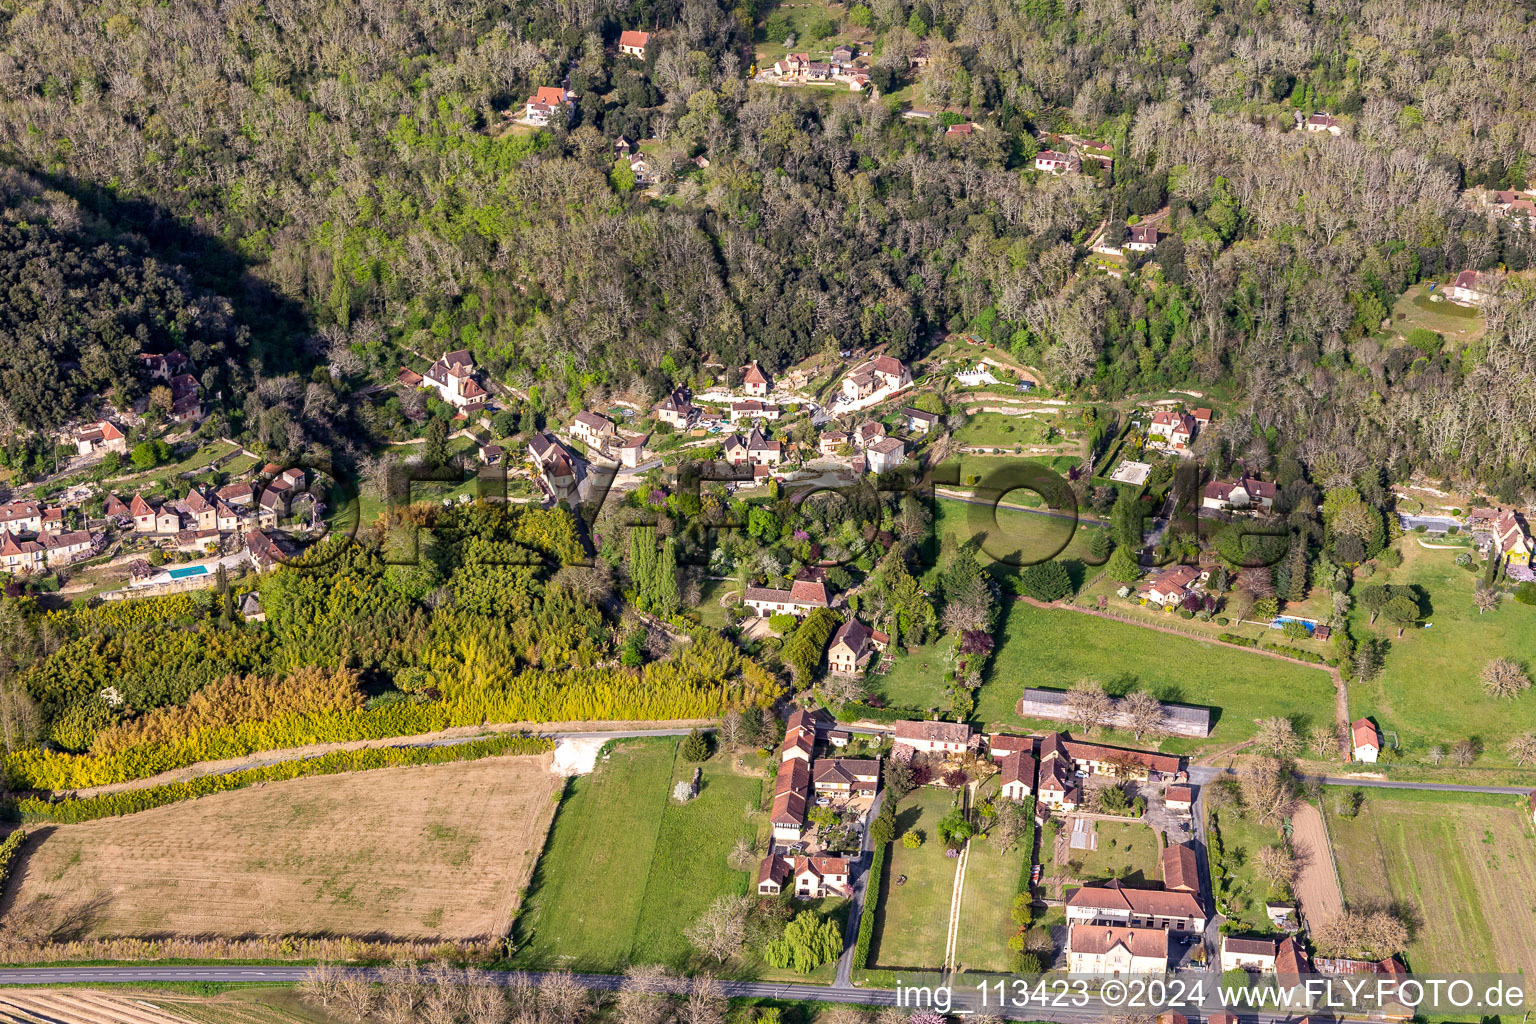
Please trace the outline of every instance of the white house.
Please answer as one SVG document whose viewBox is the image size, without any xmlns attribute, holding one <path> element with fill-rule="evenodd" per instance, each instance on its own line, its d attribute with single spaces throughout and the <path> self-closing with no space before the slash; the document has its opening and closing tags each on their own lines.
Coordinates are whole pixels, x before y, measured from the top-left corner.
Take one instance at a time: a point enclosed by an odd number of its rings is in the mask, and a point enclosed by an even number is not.
<svg viewBox="0 0 1536 1024">
<path fill-rule="evenodd" d="M 1069 926 L 1068 945 L 1068 971 L 1073 974 L 1102 974 L 1115 976 L 1166 972 L 1168 960 L 1168 932 L 1163 929 L 1090 924 L 1074 924 Z"/>
<path fill-rule="evenodd" d="M 539 87 L 535 94 L 527 100 L 523 119 L 526 123 L 537 126 L 547 126 L 553 121 L 564 124 L 569 115 L 572 102 L 570 95 L 563 87 Z"/>
<path fill-rule="evenodd" d="M 894 744 L 908 746 L 919 752 L 954 754 L 962 753 L 969 747 L 972 731 L 968 724 L 939 721 L 923 721 L 903 720 L 894 723 Z"/>
<path fill-rule="evenodd" d="M 1220 967 L 1223 972 L 1241 969 L 1266 973 L 1274 971 L 1277 951 L 1276 942 L 1272 939 L 1236 937 L 1227 935 L 1222 937 L 1220 953 Z"/>
<path fill-rule="evenodd" d="M 1245 473 L 1234 481 L 1214 481 L 1206 486 L 1202 495 L 1202 507 L 1216 510 L 1233 509 L 1272 508 L 1276 489 L 1274 482 L 1265 482 L 1249 476 Z"/>
<path fill-rule="evenodd" d="M 76 436 L 77 454 L 84 456 L 99 450 L 127 454 L 126 436 L 117 426 L 108 420 L 100 420 L 81 427 Z"/>
<path fill-rule="evenodd" d="M 1380 732 L 1370 719 L 1363 717 L 1351 723 L 1351 741 L 1355 760 L 1366 763 L 1376 763 L 1382 744 Z"/>
<path fill-rule="evenodd" d="M 1464 270 L 1457 275 L 1448 291 L 1449 298 L 1456 302 L 1468 305 L 1480 305 L 1491 296 L 1498 282 L 1496 275 L 1480 273 L 1474 270 Z"/>
<path fill-rule="evenodd" d="M 619 53 L 644 60 L 646 53 L 646 48 L 650 37 L 650 33 L 634 30 L 623 30 L 619 36 Z"/>
<path fill-rule="evenodd" d="M 1139 224 L 1129 227 L 1129 236 L 1125 246 L 1129 250 L 1137 252 L 1146 252 L 1155 249 L 1158 243 L 1159 234 L 1155 226 Z"/>
<path fill-rule="evenodd" d="M 1305 130 L 1310 133 L 1326 133 L 1336 136 L 1342 133 L 1342 125 L 1332 116 L 1323 112 L 1318 112 L 1310 116 L 1304 124 Z"/>
<path fill-rule="evenodd" d="M 755 360 L 746 368 L 743 378 L 743 389 L 748 396 L 759 397 L 765 397 L 771 389 L 771 382 Z"/>
<path fill-rule="evenodd" d="M 747 587 L 743 596 L 743 605 L 753 609 L 760 617 L 778 614 L 792 614 L 802 616 L 817 608 L 830 607 L 830 598 L 823 582 L 796 579 L 789 590 L 757 587 Z"/>
<path fill-rule="evenodd" d="M 887 472 L 900 466 L 905 460 L 905 446 L 900 438 L 887 437 L 868 446 L 865 451 L 869 471 L 877 475 Z"/>
<path fill-rule="evenodd" d="M 487 398 L 487 392 L 474 377 L 474 359 L 467 350 L 457 350 L 440 356 L 427 371 L 423 379 L 425 384 L 435 389 L 442 400 L 462 411 L 483 408 Z"/>
</svg>

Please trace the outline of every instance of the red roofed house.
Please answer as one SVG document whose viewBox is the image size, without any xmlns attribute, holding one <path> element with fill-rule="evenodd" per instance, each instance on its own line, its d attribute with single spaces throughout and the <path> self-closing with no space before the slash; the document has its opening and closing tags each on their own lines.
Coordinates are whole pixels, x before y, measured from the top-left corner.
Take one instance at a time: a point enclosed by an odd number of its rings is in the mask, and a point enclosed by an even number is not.
<svg viewBox="0 0 1536 1024">
<path fill-rule="evenodd" d="M 796 857 L 792 871 L 795 882 L 795 893 L 798 898 L 821 898 L 834 895 L 847 895 L 849 891 L 849 868 L 846 859 L 838 857 Z"/>
<path fill-rule="evenodd" d="M 1084 922 L 1115 924 L 1198 933 L 1204 930 L 1206 916 L 1194 892 L 1131 888 L 1114 879 L 1103 885 L 1085 885 L 1071 892 L 1065 900 L 1066 915 L 1069 925 Z"/>
<path fill-rule="evenodd" d="M 1336 136 L 1342 133 L 1342 125 L 1335 118 L 1326 113 L 1318 112 L 1310 116 L 1305 123 L 1305 131 L 1313 133 L 1320 133 L 1324 132 Z"/>
<path fill-rule="evenodd" d="M 561 86 L 539 87 L 535 94 L 527 100 L 523 120 L 527 123 L 537 126 L 544 126 L 557 119 L 563 124 L 568 115 L 571 104 L 571 97 Z"/>
<path fill-rule="evenodd" d="M 1185 892 L 1198 895 L 1201 890 L 1201 883 L 1196 852 L 1193 846 L 1187 843 L 1174 843 L 1165 848 L 1161 855 L 1161 865 L 1165 890 L 1172 892 Z"/>
<path fill-rule="evenodd" d="M 0 505 L 0 529 L 8 533 L 40 532 L 42 528 L 42 506 L 36 501 L 19 501 Z"/>
<path fill-rule="evenodd" d="M 15 573 L 41 572 L 44 568 L 46 556 L 44 546 L 35 540 L 18 540 L 15 534 L 7 531 L 0 534 L 0 569 Z"/>
<path fill-rule="evenodd" d="M 1511 510 L 1504 510 L 1493 523 L 1491 529 L 1494 545 L 1498 554 L 1504 558 L 1507 567 L 1529 566 L 1532 560 L 1533 548 L 1532 541 L 1516 514 Z"/>
<path fill-rule="evenodd" d="M 967 724 L 938 721 L 914 721 L 906 720 L 894 722 L 894 739 L 896 744 L 908 746 L 918 751 L 944 753 L 962 753 L 967 749 L 971 736 L 971 728 Z"/>
<path fill-rule="evenodd" d="M 1000 793 L 1003 797 L 1016 802 L 1021 802 L 1035 791 L 1036 760 L 1028 753 L 1020 751 L 1004 757 L 1001 763 Z"/>
<path fill-rule="evenodd" d="M 1185 813 L 1191 812 L 1194 795 L 1193 787 L 1186 785 L 1171 785 L 1166 789 L 1164 803 L 1167 810 Z"/>
<path fill-rule="evenodd" d="M 487 391 L 473 377 L 474 359 L 467 350 L 458 350 L 442 355 L 427 371 L 423 381 L 438 392 L 442 400 L 462 411 L 483 407 L 487 398 Z"/>
<path fill-rule="evenodd" d="M 1157 411 L 1153 416 L 1148 431 L 1150 436 L 1163 438 L 1170 447 L 1176 450 L 1182 450 L 1187 448 L 1196 434 L 1197 424 L 1194 416 L 1165 409 Z"/>
<path fill-rule="evenodd" d="M 788 613 L 803 616 L 816 608 L 830 607 L 830 599 L 824 583 L 797 579 L 788 591 L 771 588 L 747 587 L 742 601 L 746 606 L 755 610 L 759 616 Z"/>
<path fill-rule="evenodd" d="M 1145 586 L 1144 596 L 1151 602 L 1164 607 L 1179 604 L 1201 580 L 1202 574 L 1198 568 L 1186 565 L 1179 565 L 1162 572 Z"/>
<path fill-rule="evenodd" d="M 889 642 L 889 636 L 864 625 L 855 618 L 848 621 L 835 633 L 827 651 L 829 669 L 832 673 L 842 675 L 856 675 L 867 663 L 874 653 L 883 651 Z"/>
<path fill-rule="evenodd" d="M 1363 717 L 1351 723 L 1351 744 L 1355 760 L 1367 763 L 1376 763 L 1381 747 L 1381 736 L 1374 723 Z"/>
<path fill-rule="evenodd" d="M 747 395 L 757 397 L 765 397 L 772 387 L 769 380 L 755 360 L 745 370 L 743 378 L 743 389 Z"/>
<path fill-rule="evenodd" d="M 134 521 L 133 530 L 138 533 L 152 533 L 155 529 L 155 511 L 140 494 L 135 494 L 130 504 L 129 509 Z"/>
<path fill-rule="evenodd" d="M 1272 508 L 1276 489 L 1274 483 L 1261 481 L 1244 473 L 1235 481 L 1214 481 L 1205 487 L 1202 498 L 1202 506 L 1211 509 L 1246 509 L 1256 507 L 1266 509 Z"/>
<path fill-rule="evenodd" d="M 644 60 L 646 53 L 646 47 L 650 37 L 650 33 L 634 30 L 623 30 L 619 38 L 619 53 L 635 57 Z"/>
<path fill-rule="evenodd" d="M 1116 975 L 1166 972 L 1168 964 L 1168 932 L 1163 929 L 1091 924 L 1074 924 L 1069 927 L 1068 946 L 1068 969 L 1071 974 L 1086 973 Z"/>
<path fill-rule="evenodd" d="M 844 397 L 850 400 L 858 400 L 868 397 L 881 389 L 899 389 L 912 383 L 911 373 L 900 361 L 888 356 L 880 356 L 863 364 L 845 377 L 842 387 Z"/>
<path fill-rule="evenodd" d="M 126 436 L 117 426 L 106 419 L 82 426 L 76 436 L 77 455 L 88 455 L 98 450 L 116 452 L 120 454 L 127 454 Z"/>
<path fill-rule="evenodd" d="M 808 761 L 793 756 L 781 761 L 775 780 L 775 793 L 770 814 L 773 839 L 794 842 L 800 841 L 805 829 L 807 808 L 811 786 L 811 772 Z"/>
<path fill-rule="evenodd" d="M 1448 290 L 1449 297 L 1452 301 L 1469 305 L 1479 305 L 1491 295 L 1499 280 L 1493 275 L 1480 273 L 1474 270 L 1464 270 L 1457 275 Z"/>
</svg>

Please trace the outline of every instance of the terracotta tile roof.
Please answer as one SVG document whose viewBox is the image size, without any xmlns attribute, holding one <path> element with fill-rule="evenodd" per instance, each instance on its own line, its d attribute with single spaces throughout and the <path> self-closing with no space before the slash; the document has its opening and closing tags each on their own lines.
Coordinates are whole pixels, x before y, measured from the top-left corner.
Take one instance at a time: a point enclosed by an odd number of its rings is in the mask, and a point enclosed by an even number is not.
<svg viewBox="0 0 1536 1024">
<path fill-rule="evenodd" d="M 619 38 L 619 45 L 631 47 L 644 48 L 647 44 L 650 37 L 649 33 L 636 30 L 623 30 Z"/>
<path fill-rule="evenodd" d="M 1168 938 L 1166 930 L 1117 926 L 1077 924 L 1072 926 L 1069 941 L 1072 952 L 1088 954 L 1104 954 L 1119 946 L 1126 948 L 1134 957 L 1167 957 Z"/>
<path fill-rule="evenodd" d="M 915 721 L 906 720 L 894 722 L 894 737 L 897 742 L 916 740 L 921 741 L 966 744 L 972 735 L 970 726 L 965 724 L 940 721 Z"/>
<path fill-rule="evenodd" d="M 782 857 L 771 854 L 761 861 L 757 880 L 760 888 L 765 882 L 771 882 L 781 887 L 787 879 L 789 874 L 789 865 Z"/>
<path fill-rule="evenodd" d="M 1272 939 L 1223 936 L 1222 943 L 1224 952 L 1250 955 L 1271 956 L 1276 955 L 1276 942 Z"/>
<path fill-rule="evenodd" d="M 1167 788 L 1165 795 L 1165 802 L 1181 802 L 1192 803 L 1194 795 L 1193 787 L 1185 785 L 1174 785 Z"/>
<path fill-rule="evenodd" d="M 1076 741 L 1066 738 L 1065 734 L 1056 734 L 1061 737 L 1061 746 L 1074 761 L 1088 761 L 1109 762 L 1117 759 L 1165 774 L 1174 774 L 1182 768 L 1182 759 L 1178 756 Z"/>
<path fill-rule="evenodd" d="M 1380 748 L 1380 736 L 1374 724 L 1367 718 L 1362 717 L 1351 723 L 1352 746 L 1357 747 L 1370 746 Z"/>
<path fill-rule="evenodd" d="M 1201 889 L 1201 883 L 1196 852 L 1192 845 L 1185 843 L 1177 843 L 1169 846 L 1163 850 L 1161 856 L 1163 881 L 1166 890 L 1198 893 Z"/>
<path fill-rule="evenodd" d="M 1277 976 L 1310 974 L 1314 971 L 1309 955 L 1294 938 L 1288 937 L 1280 941 L 1277 949 L 1274 969 Z"/>
<path fill-rule="evenodd" d="M 1086 885 L 1076 890 L 1066 898 L 1066 906 L 1124 911 L 1151 916 L 1202 919 L 1206 916 L 1192 893 L 1128 888 L 1117 882 L 1111 882 L 1103 886 Z"/>
<path fill-rule="evenodd" d="M 1035 739 L 1031 737 L 1000 733 L 993 733 L 988 738 L 988 745 L 992 756 L 996 759 L 1018 752 L 1034 753 Z"/>
<path fill-rule="evenodd" d="M 746 370 L 743 379 L 745 384 L 757 384 L 762 385 L 768 383 L 768 379 L 755 361 Z"/>
<path fill-rule="evenodd" d="M 1002 762 L 1000 786 L 1012 783 L 1021 783 L 1030 790 L 1034 790 L 1036 766 L 1034 758 L 1029 754 L 1020 752 L 1004 758 Z"/>
</svg>

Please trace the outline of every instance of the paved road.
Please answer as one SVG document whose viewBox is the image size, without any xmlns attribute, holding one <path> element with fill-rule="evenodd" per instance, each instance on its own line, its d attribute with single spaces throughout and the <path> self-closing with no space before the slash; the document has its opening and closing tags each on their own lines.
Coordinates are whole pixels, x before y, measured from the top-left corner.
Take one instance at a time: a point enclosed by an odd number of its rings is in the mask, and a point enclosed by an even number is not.
<svg viewBox="0 0 1536 1024">
<path fill-rule="evenodd" d="M 860 857 L 862 869 L 855 880 L 845 927 L 844 951 L 838 962 L 834 987 L 841 989 L 851 989 L 851 963 L 859 931 L 861 917 L 869 882 L 873 845 L 870 827 L 878 815 L 886 793 L 882 787 L 878 792 L 867 814 Z"/>
<path fill-rule="evenodd" d="M 1421 790 L 1447 792 L 1492 794 L 1499 795 L 1529 795 L 1534 787 L 1500 786 L 1488 786 L 1430 783 L 1422 782 L 1323 776 L 1302 776 L 1308 781 L 1318 781 L 1325 785 L 1354 786 L 1373 788 Z"/>
<path fill-rule="evenodd" d="M 0 987 L 15 986 L 81 984 L 139 984 L 177 982 L 237 982 L 259 984 L 289 984 L 304 980 L 306 966 L 218 965 L 145 966 L 24 968 L 0 970 Z M 884 989 L 839 988 L 797 983 L 721 981 L 721 987 L 726 997 L 814 1001 L 882 1007 L 896 1005 L 897 991 Z M 952 991 L 951 1014 L 970 1014 L 985 1008 L 1008 1019 L 1059 1022 L 1063 1024 L 1097 1024 L 1113 1012 L 1092 999 L 1084 1007 L 997 1007 L 994 987 L 992 1004 L 984 1006 L 977 988 L 964 981 Z M 623 979 L 619 976 L 576 974 L 576 981 L 594 991 L 614 991 Z M 1295 1014 L 1264 1013 L 1244 1014 L 1246 1024 L 1274 1024 L 1293 1019 Z M 385 980 L 390 970 L 371 968 L 342 968 L 375 980 Z M 491 972 L 491 978 L 504 985 L 510 982 L 513 972 Z M 1194 1024 L 1207 1018 L 1191 1013 L 1187 1019 Z"/>
</svg>

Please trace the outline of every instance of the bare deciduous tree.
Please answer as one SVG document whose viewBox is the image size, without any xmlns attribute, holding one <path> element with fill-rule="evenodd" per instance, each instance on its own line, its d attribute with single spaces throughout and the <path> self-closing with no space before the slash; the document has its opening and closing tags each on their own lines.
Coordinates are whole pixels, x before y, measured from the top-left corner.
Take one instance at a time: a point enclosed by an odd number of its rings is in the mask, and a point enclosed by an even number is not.
<svg viewBox="0 0 1536 1024">
<path fill-rule="evenodd" d="M 1129 719 L 1131 728 L 1138 741 L 1144 734 L 1160 727 L 1163 720 L 1163 708 L 1161 703 L 1152 695 L 1143 691 L 1136 691 L 1127 696 L 1122 705 L 1122 709 Z"/>
<path fill-rule="evenodd" d="M 1094 731 L 1106 721 L 1113 708 L 1112 702 L 1101 683 L 1094 680 L 1083 679 L 1074 684 L 1068 692 L 1066 699 L 1067 705 L 1074 721 L 1083 732 L 1090 733 Z"/>
<path fill-rule="evenodd" d="M 1281 820 L 1289 815 L 1295 796 L 1291 777 L 1285 765 L 1276 757 L 1260 756 L 1252 759 L 1241 771 L 1239 777 L 1245 806 L 1256 815 L 1260 823 Z"/>
<path fill-rule="evenodd" d="M 1522 666 L 1510 659 L 1501 657 L 1490 660 L 1485 666 L 1481 675 L 1483 688 L 1490 696 L 1507 699 L 1512 699 L 1530 687 L 1531 682 Z"/>
<path fill-rule="evenodd" d="M 634 965 L 627 970 L 619 989 L 615 1005 L 616 1019 L 622 1024 L 663 1024 L 671 1018 L 668 996 L 679 988 L 678 981 L 665 967 L 658 965 Z"/>
<path fill-rule="evenodd" d="M 1517 767 L 1523 764 L 1525 760 L 1536 758 L 1536 733 L 1528 732 L 1512 738 L 1507 745 L 1507 750 L 1511 757 L 1515 759 Z"/>
<path fill-rule="evenodd" d="M 724 1024 L 728 1004 L 722 987 L 718 981 L 707 977 L 699 977 L 693 981 L 688 997 L 678 1016 L 679 1024 Z"/>
<path fill-rule="evenodd" d="M 685 930 L 685 935 L 696 948 L 722 963 L 739 952 L 746 940 L 748 915 L 752 900 L 743 896 L 724 895 L 717 898 L 699 918 Z"/>
<path fill-rule="evenodd" d="M 333 963 L 323 962 L 308 969 L 298 987 L 303 1000 L 324 1009 L 328 1008 L 336 997 L 339 984 L 345 973 Z"/>
<path fill-rule="evenodd" d="M 1276 716 L 1259 720 L 1255 737 L 1256 744 L 1261 748 L 1282 756 L 1294 754 L 1301 744 L 1296 734 L 1292 722 L 1284 717 Z"/>
</svg>

